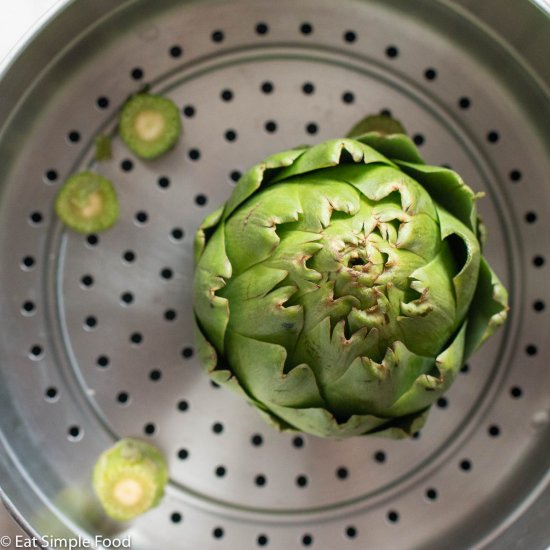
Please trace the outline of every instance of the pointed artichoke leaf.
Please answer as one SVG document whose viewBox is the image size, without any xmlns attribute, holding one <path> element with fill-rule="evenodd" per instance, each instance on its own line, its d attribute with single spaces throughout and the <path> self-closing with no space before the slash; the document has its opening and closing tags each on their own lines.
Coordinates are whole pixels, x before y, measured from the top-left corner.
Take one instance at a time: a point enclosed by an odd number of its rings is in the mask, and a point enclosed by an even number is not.
<svg viewBox="0 0 550 550">
<path fill-rule="evenodd" d="M 448 347 L 436 357 L 434 372 L 420 375 L 411 386 L 387 412 L 391 416 L 402 416 L 421 411 L 430 406 L 449 388 L 463 364 L 464 358 L 464 348 L 467 323 L 464 323 Z"/>
<path fill-rule="evenodd" d="M 380 163 L 372 163 L 365 166 L 360 164 L 344 164 L 328 169 L 324 169 L 303 178 L 307 181 L 313 179 L 345 182 L 360 191 L 362 195 L 368 199 L 369 203 L 373 206 L 389 197 L 391 201 L 383 203 L 399 206 L 401 211 L 409 215 L 415 215 L 421 213 L 425 213 L 437 221 L 437 214 L 433 202 L 427 191 L 417 182 L 406 174 L 392 166 L 388 166 Z M 398 200 L 392 196 L 395 192 L 399 193 Z"/>
<path fill-rule="evenodd" d="M 479 278 L 468 316 L 468 328 L 466 336 L 465 355 L 465 360 L 506 321 L 508 310 L 508 294 L 505 288 L 484 258 L 482 256 L 480 264 Z"/>
<path fill-rule="evenodd" d="M 410 274 L 419 268 L 426 264 L 426 260 L 417 254 L 408 250 L 401 248 L 381 239 L 377 240 L 372 234 L 369 238 L 373 240 L 373 245 L 383 256 L 383 270 L 377 274 L 375 282 L 378 287 L 394 288 L 392 292 L 398 288 L 402 293 L 408 291 L 410 284 Z M 357 290 L 372 290 L 372 289 L 359 289 Z M 405 298 L 401 297 L 399 303 Z"/>
<path fill-rule="evenodd" d="M 391 166 L 395 166 L 392 162 L 369 146 L 354 140 L 348 139 L 333 139 L 314 146 L 306 151 L 287 167 L 281 170 L 273 180 L 273 182 L 279 182 L 295 176 L 304 174 L 324 168 L 336 166 L 341 163 L 347 163 L 368 164 L 377 162 Z"/>
<path fill-rule="evenodd" d="M 439 229 L 437 223 L 437 211 L 430 196 L 422 186 L 402 172 L 394 168 L 375 164 L 364 167 L 358 166 L 340 166 L 329 171 L 331 178 L 342 179 L 360 191 L 365 198 L 373 205 L 372 216 L 380 224 L 387 224 L 385 229 L 392 231 L 393 227 L 387 223 L 396 220 L 399 225 L 397 244 L 397 248 L 408 250 L 418 255 L 426 260 L 430 260 L 436 253 L 440 240 Z"/>
<path fill-rule="evenodd" d="M 424 163 L 414 143 L 408 136 L 401 134 L 396 134 L 384 135 L 378 132 L 370 132 L 355 138 L 355 139 L 371 147 L 396 163 L 402 161 L 420 164 Z"/>
<path fill-rule="evenodd" d="M 287 270 L 270 267 L 262 263 L 253 266 L 247 270 L 231 278 L 222 289 L 218 290 L 218 295 L 231 301 L 231 312 L 233 315 L 233 308 L 238 307 L 239 303 L 263 298 L 285 279 L 288 273 Z"/>
<path fill-rule="evenodd" d="M 428 192 L 433 199 L 464 224 L 475 233 L 477 226 L 477 212 L 475 202 L 477 196 L 458 174 L 452 170 L 440 167 L 401 161 L 396 161 L 399 167 L 406 173 L 421 184 Z"/>
<path fill-rule="evenodd" d="M 246 301 L 230 300 L 230 309 L 231 313 L 229 328 L 247 337 L 283 346 L 287 349 L 293 349 L 303 326 L 303 310 L 301 305 L 286 306 L 285 304 L 296 291 L 296 287 L 288 286 L 275 289 L 265 296 Z"/>
<path fill-rule="evenodd" d="M 260 415 L 267 423 L 280 432 L 295 432 L 299 431 L 298 429 L 287 422 L 281 418 L 275 415 L 273 411 L 268 410 L 264 410 L 260 407 L 256 409 Z"/>
<path fill-rule="evenodd" d="M 214 347 L 206 338 L 202 331 L 198 322 L 195 322 L 195 342 L 196 342 L 199 361 L 204 370 L 209 374 L 217 368 L 218 364 L 218 356 Z M 230 375 L 229 371 L 226 372 Z"/>
<path fill-rule="evenodd" d="M 439 206 L 438 211 L 440 221 L 441 237 L 447 240 L 457 263 L 456 273 L 453 278 L 456 302 L 456 317 L 458 323 L 463 321 L 470 306 L 477 285 L 481 254 L 479 243 L 474 233 L 455 217 L 450 214 L 443 208 Z M 456 236 L 458 240 L 450 238 L 452 236 Z"/>
<path fill-rule="evenodd" d="M 390 222 L 396 221 L 399 225 L 398 239 L 394 239 L 399 249 L 409 250 L 427 260 L 433 258 L 438 248 L 440 240 L 437 211 L 430 196 L 424 188 L 410 177 L 396 169 L 378 164 L 371 164 L 367 166 L 357 165 L 342 165 L 329 169 L 324 169 L 300 178 L 300 182 L 321 179 L 332 182 L 344 181 L 362 193 L 361 204 L 351 212 L 358 223 L 362 223 L 372 231 L 378 224 L 382 231 L 395 231 Z M 363 211 L 369 215 L 366 219 L 361 215 Z"/>
<path fill-rule="evenodd" d="M 337 415 L 366 414 L 373 414 L 380 417 L 391 417 L 387 412 L 398 399 L 410 389 L 416 379 L 430 370 L 434 363 L 434 358 L 420 356 L 410 352 L 402 342 L 397 341 L 387 350 L 382 362 L 378 363 L 365 356 L 356 358 L 340 378 L 331 382 L 325 392 L 325 397 L 330 407 Z"/>
<path fill-rule="evenodd" d="M 339 321 L 346 318 L 349 314 L 352 308 L 360 305 L 358 299 L 352 296 L 347 296 L 335 297 L 334 292 L 334 281 L 327 281 L 319 284 L 315 291 L 306 293 L 300 297 L 300 302 L 304 308 L 305 316 L 304 333 L 307 333 L 326 318 L 330 319 L 331 326 L 335 326 Z"/>
<path fill-rule="evenodd" d="M 226 223 L 226 246 L 227 254 L 233 266 L 235 274 L 241 273 L 251 266 L 267 259 L 279 245 L 279 239 L 276 226 L 298 220 L 299 214 L 303 212 L 299 187 L 288 184 L 277 186 L 271 187 L 252 197 L 231 216 Z"/>
<path fill-rule="evenodd" d="M 276 174 L 279 169 L 293 164 L 308 148 L 297 148 L 272 155 L 262 162 L 254 166 L 241 177 L 225 206 L 224 215 L 224 220 L 228 219 L 234 211 L 256 192 L 260 187 L 268 185 L 271 181 L 273 174 Z"/>
<path fill-rule="evenodd" d="M 367 434 L 387 422 L 387 420 L 370 415 L 359 416 L 359 415 L 353 416 L 343 422 L 338 422 L 332 414 L 324 408 L 296 409 L 286 407 L 272 406 L 273 413 L 289 425 L 294 426 L 296 430 L 327 438 L 343 438 Z"/>
<path fill-rule="evenodd" d="M 202 222 L 195 235 L 194 242 L 194 257 L 195 265 L 199 262 L 207 242 L 218 224 L 223 214 L 224 207 L 222 206 L 209 214 Z"/>
<path fill-rule="evenodd" d="M 306 176 L 301 176 L 292 179 L 290 185 L 299 186 L 300 199 L 302 207 L 302 214 L 297 228 L 303 231 L 320 232 L 330 225 L 331 217 L 335 212 L 342 212 L 353 216 L 359 209 L 360 205 L 359 193 L 346 183 L 335 181 L 331 178 L 318 177 L 315 173 Z"/>
<path fill-rule="evenodd" d="M 229 319 L 229 307 L 226 299 L 216 295 L 217 291 L 225 286 L 226 280 L 232 276 L 232 267 L 225 251 L 224 227 L 222 223 L 217 229 L 212 236 L 200 259 L 196 269 L 197 273 L 194 280 L 193 293 L 193 305 L 195 314 L 205 333 L 209 335 L 211 342 L 218 351 L 223 354 L 225 332 Z"/>
<path fill-rule="evenodd" d="M 308 266 L 306 262 L 323 248 L 322 244 L 318 242 L 321 238 L 320 234 L 292 229 L 285 230 L 284 226 L 277 229 L 280 240 L 280 244 L 270 257 L 262 263 L 263 266 L 284 270 L 288 273 L 288 279 L 290 283 L 295 285 L 299 290 L 312 290 L 316 287 L 315 283 L 321 279 L 321 274 Z"/>
<path fill-rule="evenodd" d="M 480 244 L 480 249 L 482 253 L 485 248 L 487 242 L 488 236 L 488 231 L 486 226 L 478 215 L 477 222 L 477 229 L 476 233 L 478 240 Z"/>
<path fill-rule="evenodd" d="M 262 404 L 268 411 L 273 405 L 294 408 L 324 407 L 324 402 L 319 391 L 315 377 L 307 364 L 300 364 L 285 374 L 284 368 L 287 355 L 284 347 L 244 336 L 229 329 L 227 341 L 227 357 L 240 384 L 251 397 Z"/>
<path fill-rule="evenodd" d="M 340 399 L 332 400 L 336 382 L 341 379 L 357 359 L 362 356 L 367 356 L 375 354 L 378 346 L 378 333 L 365 327 L 348 336 L 346 334 L 346 320 L 341 320 L 335 325 L 330 338 L 330 347 L 322 358 L 322 364 L 318 366 L 324 373 L 320 378 L 325 397 L 333 412 L 339 412 L 332 406 Z M 343 415 L 355 414 L 357 411 L 348 412 L 344 410 Z M 317 327 L 320 327 L 326 323 L 327 319 Z M 319 342 L 319 348 L 323 342 Z"/>
<path fill-rule="evenodd" d="M 426 261 L 430 261 L 436 255 L 440 242 L 440 230 L 433 218 L 425 213 L 421 213 L 411 216 L 408 220 L 400 224 L 396 241 L 396 245 L 397 251 L 406 250 L 422 258 Z"/>
<path fill-rule="evenodd" d="M 208 374 L 211 380 L 219 385 L 223 385 L 239 395 L 244 396 L 248 399 L 250 398 L 243 389 L 231 371 L 223 367 L 218 364 L 218 356 L 216 350 L 205 337 L 198 325 L 196 325 L 195 333 L 199 359 L 203 368 Z"/>
<path fill-rule="evenodd" d="M 417 298 L 410 301 L 401 303 L 401 315 L 397 321 L 408 349 L 421 356 L 434 357 L 453 333 L 457 325 L 455 295 L 452 279 L 455 274 L 455 262 L 448 244 L 444 241 L 439 252 L 431 262 L 411 273 L 411 289 L 416 292 Z"/>
<path fill-rule="evenodd" d="M 378 437 L 385 437 L 391 439 L 397 439 L 411 438 L 423 428 L 426 422 L 430 408 L 405 416 L 395 418 L 370 433 Z"/>
<path fill-rule="evenodd" d="M 346 319 L 352 308 L 359 306 L 359 301 L 353 296 L 334 297 L 334 283 L 328 282 L 321 285 L 314 291 L 308 292 L 300 296 L 300 300 L 304 313 L 304 326 L 290 358 L 292 364 L 303 363 L 309 364 L 322 384 L 325 376 L 331 376 L 328 372 L 324 372 L 323 366 L 329 365 L 329 368 L 338 368 L 341 362 L 331 363 L 326 354 L 340 362 L 346 358 L 337 358 L 338 351 L 331 348 L 331 327 Z"/>
<path fill-rule="evenodd" d="M 225 288 L 220 291 L 220 295 L 228 300 L 230 312 L 229 328 L 245 336 L 281 345 L 287 348 L 293 348 L 302 329 L 303 323 L 303 313 L 301 305 L 291 306 L 285 304 L 296 291 L 296 287 L 290 286 L 277 287 L 287 276 L 287 271 L 258 264 L 230 281 Z"/>
<path fill-rule="evenodd" d="M 325 386 L 327 377 L 331 375 L 324 370 L 327 363 L 331 369 L 335 366 L 332 361 L 337 352 L 331 349 L 330 339 L 331 327 L 331 320 L 329 315 L 325 314 L 319 322 L 310 327 L 306 327 L 301 334 L 292 358 L 292 362 L 297 363 L 306 363 L 311 364 L 321 386 Z M 304 310 L 311 318 L 311 313 L 306 305 L 304 305 Z M 308 295 L 318 294 L 316 291 Z"/>
<path fill-rule="evenodd" d="M 404 337 L 399 322 L 400 304 L 400 300 L 405 294 L 397 289 L 391 283 L 385 288 L 377 286 L 370 289 L 372 293 L 371 297 L 374 301 L 373 305 L 365 309 L 354 307 L 348 315 L 348 320 L 351 332 L 355 332 L 363 328 L 375 331 L 376 337 L 376 346 L 372 349 L 368 355 L 371 359 L 382 360 L 389 346 L 396 340 Z"/>
</svg>

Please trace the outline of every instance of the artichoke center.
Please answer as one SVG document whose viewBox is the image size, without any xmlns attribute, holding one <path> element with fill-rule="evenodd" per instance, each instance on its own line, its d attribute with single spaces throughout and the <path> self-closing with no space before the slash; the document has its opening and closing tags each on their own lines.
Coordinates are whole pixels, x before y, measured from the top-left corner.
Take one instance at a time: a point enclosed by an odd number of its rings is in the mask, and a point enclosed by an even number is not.
<svg viewBox="0 0 550 550">
<path fill-rule="evenodd" d="M 141 485 L 137 480 L 130 478 L 124 478 L 117 482 L 113 489 L 113 494 L 116 501 L 125 506 L 132 506 L 138 503 L 141 499 L 143 495 L 143 489 Z"/>
<path fill-rule="evenodd" d="M 140 139 L 147 141 L 153 141 L 159 138 L 164 131 L 166 125 L 164 117 L 158 110 L 148 109 L 140 112 L 137 116 L 134 123 L 136 132 Z"/>
<path fill-rule="evenodd" d="M 97 190 L 88 194 L 84 193 L 71 202 L 71 207 L 76 214 L 82 218 L 87 219 L 93 218 L 100 214 L 104 205 L 101 193 Z"/>
</svg>

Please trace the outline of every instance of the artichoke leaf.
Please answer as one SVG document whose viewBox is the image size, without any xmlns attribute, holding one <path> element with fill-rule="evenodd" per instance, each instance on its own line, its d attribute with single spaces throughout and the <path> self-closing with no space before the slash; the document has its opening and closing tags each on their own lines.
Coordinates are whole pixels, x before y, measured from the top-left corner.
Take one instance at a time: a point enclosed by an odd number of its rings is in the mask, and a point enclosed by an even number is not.
<svg viewBox="0 0 550 550">
<path fill-rule="evenodd" d="M 409 176 L 392 166 L 388 166 L 378 163 L 374 163 L 366 166 L 360 165 L 342 165 L 329 170 L 319 171 L 318 178 L 326 177 L 332 180 L 343 181 L 358 189 L 372 204 L 378 203 L 393 193 L 398 192 L 400 196 L 400 200 L 391 199 L 392 203 L 400 206 L 402 211 L 410 216 L 420 213 L 425 213 L 437 222 L 437 214 L 432 200 L 426 190 Z M 386 206 L 385 202 L 381 204 L 382 209 Z"/>
<path fill-rule="evenodd" d="M 369 146 L 354 140 L 348 139 L 332 139 L 312 147 L 307 150 L 291 164 L 285 168 L 281 170 L 273 180 L 273 182 L 280 182 L 289 178 L 325 168 L 333 167 L 342 164 L 348 164 L 351 162 L 363 165 L 374 163 L 381 163 L 390 166 L 395 165 L 388 159 Z"/>
<path fill-rule="evenodd" d="M 267 189 L 263 192 L 254 196 L 231 216 L 225 226 L 225 233 L 227 254 L 234 268 L 234 273 L 239 274 L 256 264 L 267 259 L 277 247 L 279 243 L 279 238 L 277 234 L 277 225 L 297 221 L 302 209 L 299 188 L 287 184 L 283 190 L 280 186 Z"/>
<path fill-rule="evenodd" d="M 278 169 L 292 165 L 308 148 L 297 148 L 273 155 L 253 167 L 241 177 L 225 206 L 223 215 L 223 219 L 226 220 L 233 214 L 233 212 L 263 186 L 267 186 L 270 182 L 271 178 L 271 174 L 276 173 Z"/>
<path fill-rule="evenodd" d="M 297 287 L 300 291 L 313 290 L 316 288 L 316 284 L 321 278 L 321 274 L 307 265 L 307 261 L 318 253 L 324 246 L 319 242 L 321 235 L 316 233 L 300 231 L 296 229 L 286 231 L 279 228 L 278 233 L 280 240 L 280 244 L 271 256 L 261 264 L 267 267 L 283 270 L 287 272 L 288 281 Z"/>
<path fill-rule="evenodd" d="M 426 264 L 425 260 L 413 252 L 393 246 L 380 238 L 380 240 L 375 241 L 375 245 L 386 258 L 383 271 L 377 277 L 375 282 L 377 286 L 382 287 L 392 285 L 406 292 L 410 286 L 410 274 L 422 266 Z"/>
<path fill-rule="evenodd" d="M 243 388 L 253 399 L 264 404 L 264 408 L 268 410 L 274 405 L 296 408 L 324 407 L 325 405 L 318 388 L 314 374 L 307 364 L 300 364 L 285 373 L 284 369 L 287 355 L 285 348 L 279 345 L 257 340 L 229 330 L 227 340 L 227 356 L 234 372 Z"/>
<path fill-rule="evenodd" d="M 290 432 L 294 433 L 298 431 L 296 427 L 293 426 L 281 418 L 275 415 L 273 411 L 266 410 L 262 407 L 258 407 L 258 412 L 263 419 L 270 425 L 280 432 Z"/>
<path fill-rule="evenodd" d="M 430 216 L 424 213 L 419 213 L 400 225 L 396 245 L 397 250 L 406 250 L 415 254 L 426 261 L 431 260 L 436 254 L 440 245 L 440 240 L 439 227 Z"/>
<path fill-rule="evenodd" d="M 214 347 L 206 338 L 197 321 L 195 324 L 195 339 L 197 347 L 199 362 L 205 371 L 209 374 L 217 368 L 218 360 L 218 356 Z"/>
<path fill-rule="evenodd" d="M 376 353 L 378 342 L 378 335 L 376 330 L 372 331 L 365 327 L 348 336 L 346 335 L 345 320 L 336 322 L 331 332 L 331 319 L 327 317 L 308 331 L 304 331 L 300 339 L 299 347 L 296 351 L 293 361 L 304 361 L 307 356 L 312 369 L 318 381 L 321 392 L 328 402 L 332 391 L 333 383 L 342 377 L 356 358 L 365 355 Z"/>
<path fill-rule="evenodd" d="M 194 242 L 194 257 L 195 265 L 199 262 L 205 247 L 208 240 L 208 236 L 216 227 L 221 219 L 224 209 L 223 205 L 221 207 L 209 214 L 202 222 L 195 235 Z"/>
<path fill-rule="evenodd" d="M 369 146 L 378 151 L 386 157 L 395 162 L 401 161 L 422 164 L 425 163 L 419 154 L 415 144 L 409 137 L 403 134 L 394 134 L 384 135 L 378 132 L 369 132 L 353 138 Z"/>
<path fill-rule="evenodd" d="M 245 336 L 293 348 L 303 325 L 303 312 L 301 305 L 293 306 L 284 305 L 297 290 L 295 286 L 276 286 L 287 278 L 288 272 L 284 270 L 269 267 L 263 264 L 258 264 L 230 281 L 226 287 L 220 291 L 221 296 L 229 301 L 230 316 L 229 321 L 229 328 Z"/>
<path fill-rule="evenodd" d="M 396 244 L 400 248 L 413 252 L 426 260 L 432 259 L 439 247 L 440 237 L 437 211 L 432 200 L 424 188 L 405 174 L 394 168 L 377 164 L 365 165 L 342 165 L 303 177 L 299 182 L 308 182 L 316 179 L 331 182 L 343 181 L 360 191 L 370 209 L 366 209 L 363 205 L 351 212 L 358 221 L 365 220 L 363 224 L 367 225 L 378 222 L 382 231 L 392 231 L 393 227 L 387 223 L 396 220 L 400 225 Z M 370 214 L 369 218 L 365 219 L 366 212 Z M 361 212 L 361 216 L 356 216 L 357 211 Z"/>
<path fill-rule="evenodd" d="M 425 373 L 419 376 L 410 387 L 386 413 L 392 416 L 403 416 L 420 411 L 430 406 L 449 388 L 463 364 L 465 339 L 467 323 L 464 323 L 448 347 L 436 357 L 434 373 Z"/>
<path fill-rule="evenodd" d="M 394 439 L 410 438 L 424 426 L 428 414 L 427 410 L 407 416 L 391 419 L 381 418 L 371 415 L 354 415 L 343 422 L 338 422 L 332 414 L 324 409 L 295 409 L 273 406 L 271 411 L 259 410 L 262 417 L 278 430 L 292 432 L 301 431 L 326 438 L 341 439 L 356 436 L 373 435 Z"/>
<path fill-rule="evenodd" d="M 330 318 L 331 326 L 335 326 L 339 320 L 346 319 L 353 307 L 360 307 L 360 302 L 355 296 L 346 296 L 336 297 L 334 291 L 335 281 L 327 281 L 318 284 L 316 290 L 300 295 L 300 302 L 303 306 L 305 314 L 303 334 L 306 334 L 326 318 Z"/>
<path fill-rule="evenodd" d="M 465 258 L 462 259 L 464 265 L 459 265 L 457 271 L 452 280 L 455 292 L 456 306 L 456 316 L 457 322 L 462 322 L 471 303 L 477 285 L 481 254 L 480 245 L 474 233 L 455 217 L 451 215 L 443 208 L 439 206 L 438 211 L 440 221 L 441 235 L 443 239 L 447 239 L 450 235 L 456 235 L 463 243 L 466 251 Z"/>
<path fill-rule="evenodd" d="M 508 312 L 508 293 L 485 259 L 481 257 L 478 283 L 474 295 L 471 308 L 468 314 L 468 328 L 466 336 L 465 353 L 465 360 L 488 338 L 505 322 Z"/>
<path fill-rule="evenodd" d="M 301 305 L 284 306 L 284 305 L 296 291 L 295 286 L 279 287 L 263 297 L 246 301 L 230 300 L 230 314 L 229 329 L 251 338 L 283 346 L 287 349 L 293 349 L 303 326 L 303 309 Z"/>
<path fill-rule="evenodd" d="M 294 230 L 315 233 L 321 232 L 329 223 L 334 210 L 352 214 L 360 208 L 359 196 L 356 190 L 344 183 L 335 183 L 328 181 L 312 181 L 307 185 L 299 185 L 294 181 L 274 186 L 253 197 L 230 218 L 226 225 L 226 240 L 227 254 L 237 274 L 255 264 L 267 260 L 278 248 L 280 244 L 279 231 L 283 232 L 289 223 Z"/>
<path fill-rule="evenodd" d="M 345 183 L 327 179 L 318 178 L 313 175 L 293 179 L 287 184 L 278 184 L 282 188 L 291 185 L 299 186 L 302 211 L 297 229 L 304 231 L 319 232 L 330 225 L 331 217 L 334 212 L 341 212 L 352 216 L 360 209 L 360 200 L 358 192 Z"/>
<path fill-rule="evenodd" d="M 271 267 L 261 263 L 252 267 L 229 280 L 224 287 L 218 291 L 218 295 L 231 301 L 232 305 L 231 309 L 240 303 L 263 298 L 288 276 L 287 270 Z"/>
<path fill-rule="evenodd" d="M 388 420 L 371 415 L 355 415 L 340 423 L 330 412 L 323 408 L 296 409 L 278 406 L 272 406 L 271 408 L 274 414 L 299 431 L 310 433 L 319 437 L 336 438 L 342 438 L 363 435 L 375 430 L 382 425 Z"/>
<path fill-rule="evenodd" d="M 439 351 L 457 327 L 455 295 L 452 279 L 455 274 L 455 262 L 447 242 L 443 242 L 440 250 L 436 257 L 429 263 L 415 270 L 411 275 L 411 289 L 417 292 L 418 298 L 410 301 L 401 303 L 401 316 L 397 318 L 403 337 L 403 341 L 412 352 L 422 356 L 434 357 Z"/>
<path fill-rule="evenodd" d="M 475 232 L 477 228 L 477 212 L 475 202 L 477 196 L 455 171 L 450 169 L 401 161 L 397 161 L 398 166 L 406 173 L 420 183 L 428 192 L 430 196 L 450 213 L 457 218 L 471 230 Z"/>
<path fill-rule="evenodd" d="M 378 437 L 385 437 L 391 439 L 399 439 L 410 438 L 419 432 L 424 426 L 427 420 L 430 409 L 428 408 L 420 412 L 405 416 L 393 418 L 393 419 L 379 428 L 369 433 Z"/>
<path fill-rule="evenodd" d="M 432 259 L 437 251 L 440 240 L 439 229 L 437 223 L 437 212 L 432 200 L 426 191 L 422 186 L 400 171 L 390 167 L 373 164 L 365 167 L 351 166 L 341 166 L 330 171 L 330 178 L 341 179 L 356 187 L 373 206 L 371 219 L 377 220 L 382 229 L 392 229 L 391 225 L 383 226 L 384 222 L 399 221 L 398 237 L 396 241 L 397 247 L 413 252 L 426 260 Z M 396 195 L 401 199 L 396 201 Z"/>
<path fill-rule="evenodd" d="M 355 332 L 365 327 L 369 329 L 374 329 L 378 337 L 376 343 L 368 357 L 379 359 L 383 358 L 387 348 L 396 340 L 402 340 L 404 336 L 399 323 L 400 304 L 404 294 L 401 290 L 395 287 L 392 283 L 388 283 L 387 287 L 377 286 L 371 289 L 373 291 L 372 297 L 376 301 L 372 306 L 366 309 L 358 308 L 354 307 L 348 316 L 348 320 L 351 331 Z"/>
<path fill-rule="evenodd" d="M 224 287 L 227 279 L 232 276 L 232 267 L 225 252 L 224 228 L 222 223 L 215 231 L 201 257 L 197 266 L 193 289 L 193 298 L 195 313 L 205 332 L 209 337 L 217 350 L 223 354 L 224 350 L 224 337 L 229 318 L 229 307 L 226 299 L 216 295 L 216 291 Z"/>
<path fill-rule="evenodd" d="M 208 374 L 211 380 L 216 383 L 224 386 L 230 389 L 234 392 L 245 397 L 250 400 L 250 396 L 247 395 L 232 372 L 225 368 L 221 367 L 218 363 L 218 355 L 215 349 L 210 342 L 208 342 L 199 326 L 197 324 L 195 331 L 196 340 L 199 359 L 203 368 Z M 254 404 L 259 407 L 259 402 Z"/>
<path fill-rule="evenodd" d="M 388 412 L 401 396 L 407 392 L 418 377 L 430 371 L 434 364 L 434 358 L 420 356 L 413 353 L 400 341 L 396 341 L 387 349 L 382 361 L 378 363 L 367 356 L 361 356 L 356 358 L 339 378 L 330 382 L 325 389 L 325 398 L 329 405 L 330 410 L 338 415 L 365 414 L 372 414 L 379 417 L 392 418 L 392 414 Z M 373 328 L 370 332 L 377 332 Z"/>
</svg>

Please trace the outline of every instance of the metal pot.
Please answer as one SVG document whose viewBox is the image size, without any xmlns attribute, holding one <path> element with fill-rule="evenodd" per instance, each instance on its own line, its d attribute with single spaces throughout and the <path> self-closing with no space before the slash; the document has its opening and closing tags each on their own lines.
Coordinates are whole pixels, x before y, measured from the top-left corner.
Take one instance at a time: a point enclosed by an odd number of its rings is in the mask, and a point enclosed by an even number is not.
<svg viewBox="0 0 550 550">
<path fill-rule="evenodd" d="M 0 306 L 3 328 L 0 338 L 0 479 L 3 499 L 29 534 L 65 537 L 131 537 L 134 548 L 352 548 L 356 549 L 465 548 L 545 548 L 550 539 L 548 474 L 550 457 L 548 339 L 550 186 L 549 15 L 528 0 L 509 1 L 437 0 L 222 0 L 216 1 L 74 0 L 55 12 L 6 64 L 0 84 Z M 192 234 L 204 215 L 226 199 L 238 174 L 271 152 L 342 135 L 366 113 L 388 110 L 404 122 L 430 163 L 451 165 L 476 189 L 487 193 L 479 208 L 491 234 L 486 255 L 511 293 L 511 317 L 505 328 L 473 358 L 417 439 L 396 442 L 370 438 L 336 441 L 274 433 L 247 405 L 208 383 L 194 356 L 191 306 Z M 114 159 L 100 169 L 117 184 L 123 217 L 115 228 L 98 236 L 82 237 L 63 229 L 53 213 L 52 202 L 63 179 L 93 162 L 93 137 L 114 129 L 118 107 L 146 82 L 182 107 L 184 138 L 170 155 L 151 163 L 136 162 L 118 140 L 114 141 Z M 98 454 L 122 435 L 151 439 L 170 459 L 171 482 L 164 503 L 129 526 L 112 524 L 102 515 L 90 489 L 90 472 Z"/>
</svg>

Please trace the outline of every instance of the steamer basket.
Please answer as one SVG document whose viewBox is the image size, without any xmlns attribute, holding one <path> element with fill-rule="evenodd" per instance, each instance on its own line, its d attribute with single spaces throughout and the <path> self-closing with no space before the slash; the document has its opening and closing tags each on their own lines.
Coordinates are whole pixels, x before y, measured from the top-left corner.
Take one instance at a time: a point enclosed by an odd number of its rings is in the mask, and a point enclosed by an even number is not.
<svg viewBox="0 0 550 550">
<path fill-rule="evenodd" d="M 131 536 L 134 549 L 335 549 L 546 548 L 550 540 L 548 473 L 550 461 L 549 389 L 550 199 L 549 16 L 528 0 L 455 0 L 204 0 L 73 0 L 53 14 L 7 65 L 0 83 L 0 309 L 3 326 L 0 338 L 0 477 L 3 499 L 28 533 L 68 537 Z M 341 136 L 364 114 L 386 110 L 403 121 L 429 163 L 452 165 L 474 189 L 487 193 L 479 205 L 490 235 L 486 256 L 512 294 L 510 322 L 467 364 L 447 397 L 439 401 L 420 436 L 406 442 L 364 437 L 340 442 L 274 432 L 246 403 L 210 383 L 195 360 L 191 306 L 192 238 L 199 221 L 227 198 L 240 173 L 273 151 Z M 115 139 L 113 160 L 99 169 L 116 183 L 122 208 L 120 223 L 106 233 L 84 237 L 63 229 L 53 212 L 53 199 L 65 177 L 92 164 L 94 136 L 115 129 L 117 110 L 129 94 L 147 85 L 173 99 L 181 108 L 185 133 L 175 151 L 154 162 L 139 162 Z M 128 525 L 116 525 L 104 519 L 90 491 L 90 471 L 99 453 L 121 436 L 138 436 L 158 445 L 170 460 L 171 481 L 162 505 Z"/>
</svg>

